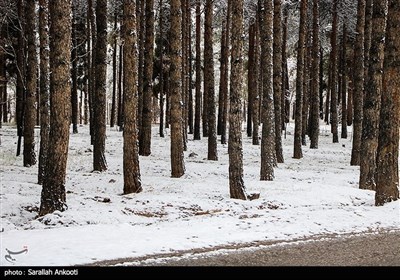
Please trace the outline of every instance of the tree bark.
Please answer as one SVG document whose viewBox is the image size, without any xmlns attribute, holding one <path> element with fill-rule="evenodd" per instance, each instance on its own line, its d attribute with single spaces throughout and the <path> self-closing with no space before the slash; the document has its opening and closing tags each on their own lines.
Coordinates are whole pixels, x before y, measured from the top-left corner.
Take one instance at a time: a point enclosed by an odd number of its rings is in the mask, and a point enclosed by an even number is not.
<svg viewBox="0 0 400 280">
<path fill-rule="evenodd" d="M 253 76 L 253 70 L 255 66 L 254 56 L 255 48 L 255 25 L 256 24 L 252 23 L 249 26 L 248 36 L 249 38 L 248 48 L 247 79 L 247 98 L 248 96 L 247 103 L 248 108 L 247 113 L 247 124 L 246 128 L 247 134 L 248 137 L 252 137 L 252 133 L 253 109 L 254 90 L 252 87 L 254 77 Z"/>
<path fill-rule="evenodd" d="M 221 135 L 221 144 L 227 144 L 227 125 L 229 117 L 228 115 L 229 99 L 228 83 L 229 79 L 229 58 L 230 36 L 230 23 L 231 9 L 232 5 L 229 0 L 226 13 L 226 25 L 225 30 L 226 30 L 224 46 L 225 45 L 222 56 L 223 57 L 224 65 L 223 74 L 224 80 L 221 80 L 221 90 L 220 94 L 224 95 L 222 98 L 223 100 L 222 116 Z"/>
<path fill-rule="evenodd" d="M 20 156 L 21 148 L 21 142 L 24 131 L 23 132 L 24 122 L 24 107 L 25 85 L 25 71 L 26 67 L 25 54 L 25 42 L 24 38 L 25 34 L 25 27 L 24 20 L 25 16 L 24 9 L 24 0 L 18 0 L 17 7 L 19 29 L 17 41 L 18 41 L 16 54 L 17 66 L 16 92 L 16 113 L 17 133 L 18 139 L 16 156 Z"/>
<path fill-rule="evenodd" d="M 282 104 L 282 97 L 283 93 L 282 88 L 282 48 L 281 50 L 282 42 L 282 21 L 281 0 L 274 0 L 273 30 L 273 94 L 274 102 L 275 124 L 275 147 L 276 159 L 278 163 L 284 163 L 283 151 L 282 144 L 282 114 L 281 110 Z"/>
<path fill-rule="evenodd" d="M 313 0 L 313 29 L 312 52 L 312 67 L 313 73 L 311 76 L 311 97 L 310 120 L 310 149 L 318 149 L 319 127 L 320 101 L 320 72 L 320 63 L 319 24 L 319 0 Z"/>
<path fill-rule="evenodd" d="M 113 73 L 112 90 L 112 101 L 110 117 L 110 127 L 114 127 L 115 123 L 116 109 L 116 102 L 117 82 L 118 82 L 117 75 L 117 67 L 118 69 L 117 60 L 117 52 L 118 48 L 117 41 L 117 29 L 118 15 L 116 10 L 114 13 L 114 24 L 113 33 L 114 31 L 113 38 L 113 46 L 112 69 Z"/>
<path fill-rule="evenodd" d="M 40 97 L 41 95 L 40 104 L 40 114 L 41 112 L 40 121 L 41 119 L 40 128 L 40 146 L 39 155 L 38 178 L 38 184 L 42 184 L 44 179 L 45 169 L 47 162 L 47 154 L 49 143 L 50 114 L 49 107 L 49 54 L 48 13 L 48 0 L 39 0 L 39 28 L 40 50 Z"/>
<path fill-rule="evenodd" d="M 183 130 L 183 115 L 181 73 L 182 69 L 181 54 L 181 22 L 182 18 L 181 13 L 180 0 L 171 0 L 170 3 L 171 28 L 170 39 L 170 53 L 171 57 L 170 80 L 171 116 L 171 176 L 174 178 L 178 178 L 183 176 L 185 172 Z"/>
<path fill-rule="evenodd" d="M 294 147 L 294 153 L 293 158 L 297 159 L 301 159 L 303 157 L 302 150 L 302 122 L 303 90 L 303 82 L 304 62 L 306 45 L 306 33 L 307 11 L 307 4 L 308 0 L 302 0 L 300 10 L 300 18 L 299 37 L 297 55 L 297 66 L 296 89 L 295 117 L 295 124 Z"/>
<path fill-rule="evenodd" d="M 137 30 L 135 0 L 126 0 L 123 4 L 124 22 L 123 20 L 124 30 L 123 36 L 125 44 L 124 45 L 124 61 L 123 65 L 124 69 L 124 81 L 123 85 L 124 97 L 124 115 L 125 119 L 124 123 L 123 144 L 123 160 L 124 186 L 123 190 L 124 194 L 137 193 L 142 192 L 139 160 L 139 156 L 137 120 L 138 109 L 137 72 L 131 69 L 137 69 L 138 58 L 137 55 L 137 36 L 135 31 Z"/>
<path fill-rule="evenodd" d="M 72 10 L 73 10 L 72 27 L 72 38 L 71 61 L 71 78 L 72 82 L 71 95 L 71 109 L 72 107 L 71 121 L 73 129 L 72 130 L 74 134 L 78 133 L 78 87 L 77 83 L 78 83 L 77 79 L 78 73 L 77 74 L 78 68 L 78 53 L 77 48 L 78 50 L 77 34 L 76 36 L 77 30 L 77 21 L 76 8 L 73 3 Z"/>
<path fill-rule="evenodd" d="M 34 133 L 34 129 L 36 122 L 36 107 L 35 105 L 36 101 L 37 79 L 37 59 L 35 34 L 36 30 L 36 1 L 27 1 L 26 6 L 26 17 L 27 23 L 26 28 L 26 32 L 28 51 L 27 56 L 28 54 L 26 73 L 26 88 L 24 124 L 24 131 L 23 135 L 24 137 L 23 166 L 29 167 L 36 164 L 35 142 Z"/>
<path fill-rule="evenodd" d="M 52 164 L 46 164 L 45 175 L 41 196 L 41 203 L 39 213 L 40 217 L 57 210 L 62 211 L 66 210 L 66 200 L 65 183 L 69 138 L 69 129 L 71 113 L 71 106 L 70 97 L 71 93 L 70 76 L 70 57 L 71 53 L 69 47 L 71 43 L 71 0 L 61 0 L 59 1 L 49 1 L 50 20 L 50 72 L 52 73 L 50 77 L 50 97 L 51 101 L 50 114 L 51 123 L 50 124 L 49 143 L 51 143 L 48 148 L 47 161 Z"/>
<path fill-rule="evenodd" d="M 347 85 L 348 81 L 347 74 L 347 50 L 346 46 L 347 40 L 347 26 L 345 21 L 343 25 L 342 51 L 342 67 L 341 65 L 342 70 L 341 72 L 342 94 L 341 99 L 342 97 L 342 110 L 341 131 L 341 138 L 343 139 L 347 139 L 347 105 L 348 107 L 347 100 Z M 347 19 L 344 20 L 346 21 Z"/>
<path fill-rule="evenodd" d="M 376 183 L 375 205 L 381 205 L 399 199 L 399 139 L 400 117 L 400 74 L 399 70 L 400 60 L 400 40 L 399 36 L 400 28 L 400 3 L 396 0 L 389 0 L 389 9 L 387 23 L 386 43 L 383 81 L 382 104 L 380 115 L 379 134 L 379 140 L 377 156 Z"/>
<path fill-rule="evenodd" d="M 97 0 L 96 11 L 96 24 L 97 28 L 96 49 L 96 55 L 95 59 L 96 63 L 96 73 L 95 92 L 93 100 L 94 102 L 94 118 L 93 120 L 95 133 L 93 155 L 93 167 L 95 171 L 103 171 L 107 170 L 107 165 L 105 155 L 106 124 L 106 83 L 107 61 L 106 62 L 107 54 L 107 0 Z"/>
<path fill-rule="evenodd" d="M 259 20 L 259 12 L 257 11 L 255 26 L 255 32 L 254 55 L 254 62 L 252 72 L 252 78 L 253 76 L 251 87 L 253 91 L 253 117 L 252 144 L 255 145 L 259 145 L 259 136 L 260 114 L 260 96 L 259 85 L 260 81 L 259 79 L 260 73 L 259 75 L 260 63 L 260 43 L 259 28 L 258 24 Z"/>
<path fill-rule="evenodd" d="M 145 15 L 145 20 L 146 24 L 145 31 L 144 54 L 143 84 L 143 97 L 142 120 L 139 143 L 139 154 L 143 156 L 149 156 L 151 153 L 151 136 L 153 109 L 152 111 L 153 88 L 153 70 L 154 48 L 154 0 L 146 0 Z"/>
<path fill-rule="evenodd" d="M 197 0 L 196 3 L 196 43 L 195 48 L 196 52 L 196 56 L 195 61 L 196 59 L 195 68 L 196 72 L 195 95 L 195 113 L 194 134 L 194 140 L 200 140 L 201 138 L 200 128 L 201 116 L 201 99 L 202 95 L 201 90 L 201 0 Z"/>
<path fill-rule="evenodd" d="M 356 166 L 360 165 L 361 134 L 362 132 L 363 106 L 364 82 L 364 40 L 365 36 L 364 32 L 365 20 L 365 16 L 366 0 L 358 0 L 357 22 L 356 29 L 356 37 L 354 47 L 354 93 L 354 109 L 353 132 L 353 143 L 351 157 L 351 165 Z"/>
<path fill-rule="evenodd" d="M 330 93 L 330 101 L 331 123 L 331 131 L 333 135 L 333 143 L 339 143 L 338 132 L 338 114 L 337 107 L 338 103 L 337 80 L 337 40 L 338 18 L 338 0 L 334 0 L 333 5 L 333 18 L 331 38 L 331 46 L 332 50 L 331 63 L 331 70 Z"/>
<path fill-rule="evenodd" d="M 261 13 L 262 21 L 260 25 L 261 31 L 261 50 L 262 48 L 261 56 L 263 92 L 262 111 L 262 128 L 261 151 L 261 159 L 260 180 L 265 181 L 265 180 L 272 181 L 274 178 L 275 152 L 275 136 L 274 127 L 275 123 L 274 118 L 273 85 L 273 7 L 273 2 L 268 0 L 264 0 L 264 6 Z"/>
<path fill-rule="evenodd" d="M 207 96 L 208 134 L 208 154 L 207 159 L 216 161 L 217 159 L 218 161 L 217 144 L 216 117 L 215 91 L 214 74 L 213 42 L 213 0 L 206 0 L 205 9 L 205 24 L 204 47 L 204 86 L 205 96 Z"/>
<path fill-rule="evenodd" d="M 384 54 L 386 26 L 386 17 L 388 0 L 375 0 L 373 6 L 373 12 L 372 19 L 373 31 L 371 39 L 370 60 L 369 59 L 368 79 L 365 98 L 363 106 L 364 115 L 362 125 L 362 134 L 360 160 L 360 180 L 359 185 L 361 189 L 366 189 L 375 190 L 376 186 L 375 178 L 376 170 L 376 158 L 378 145 L 379 123 L 379 114 L 381 105 L 382 85 Z"/>
<path fill-rule="evenodd" d="M 232 20 L 231 33 L 231 42 L 232 46 L 231 57 L 230 95 L 229 131 L 229 141 L 228 145 L 229 163 L 229 176 L 230 198 L 246 200 L 247 199 L 243 177 L 243 159 L 242 136 L 241 129 L 242 121 L 241 98 L 243 86 L 243 43 L 242 39 L 243 27 L 243 0 L 238 0 L 236 1 L 229 1 L 231 6 L 231 16 Z"/>
</svg>

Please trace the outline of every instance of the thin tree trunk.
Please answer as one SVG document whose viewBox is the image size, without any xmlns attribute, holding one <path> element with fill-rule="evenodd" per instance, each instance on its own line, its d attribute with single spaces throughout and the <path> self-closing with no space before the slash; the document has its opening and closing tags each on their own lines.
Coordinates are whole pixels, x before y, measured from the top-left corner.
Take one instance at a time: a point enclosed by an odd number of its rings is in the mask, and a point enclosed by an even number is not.
<svg viewBox="0 0 400 280">
<path fill-rule="evenodd" d="M 283 114 L 284 114 L 282 118 L 283 125 L 286 127 L 283 123 L 289 123 L 290 115 L 290 99 L 289 82 L 289 78 L 287 58 L 287 49 L 288 17 L 289 17 L 288 12 L 288 8 L 286 5 L 283 11 L 283 22 L 282 29 L 283 27 L 282 36 L 282 59 L 283 71 L 282 80 L 283 94 L 284 102 L 282 103 L 283 109 Z"/>
<path fill-rule="evenodd" d="M 123 5 L 124 21 L 123 19 L 124 28 L 123 33 L 124 43 L 124 61 L 123 65 L 124 69 L 124 81 L 123 85 L 124 95 L 124 115 L 125 119 L 124 123 L 123 144 L 123 163 L 124 183 L 123 194 L 138 193 L 142 191 L 139 161 L 138 133 L 137 126 L 138 126 L 137 119 L 138 110 L 137 73 L 131 69 L 137 69 L 138 56 L 137 58 L 137 41 L 136 32 L 131 32 L 137 28 L 136 20 L 135 1 L 133 0 L 124 1 Z"/>
<path fill-rule="evenodd" d="M 243 76 L 243 43 L 242 39 L 243 27 L 243 0 L 239 0 L 235 1 L 229 1 L 231 5 L 232 27 L 230 36 L 232 45 L 231 58 L 230 95 L 229 131 L 229 141 L 228 145 L 229 163 L 229 176 L 230 198 L 246 200 L 247 198 L 243 177 L 243 158 L 242 137 L 241 128 L 242 122 L 241 97 L 243 84 L 242 80 Z"/>
<path fill-rule="evenodd" d="M 119 128 L 120 131 L 123 131 L 124 117 L 123 108 L 124 110 L 123 95 L 123 88 L 122 90 L 123 82 L 123 57 L 124 59 L 123 51 L 123 47 L 121 44 L 119 47 L 119 61 L 118 80 L 118 101 L 117 99 L 118 105 L 118 112 L 117 121 Z M 121 28 L 121 35 L 122 33 L 122 29 L 124 28 Z"/>
<path fill-rule="evenodd" d="M 94 145 L 95 137 L 95 114 L 94 115 L 95 107 L 95 101 L 96 81 L 96 41 L 97 40 L 96 36 L 96 23 L 93 4 L 93 0 L 88 0 L 88 23 L 90 23 L 90 30 L 92 45 L 91 43 L 91 48 L 89 48 L 91 54 L 90 57 L 90 77 L 89 81 L 90 85 L 89 94 L 89 102 L 90 122 L 90 126 L 91 144 Z"/>
<path fill-rule="evenodd" d="M 171 108 L 171 176 L 174 178 L 178 178 L 183 176 L 185 172 L 184 154 L 183 127 L 182 119 L 183 113 L 182 102 L 181 69 L 182 65 L 180 52 L 181 46 L 181 22 L 182 18 L 181 13 L 180 0 L 170 0 L 170 20 L 171 24 L 170 43 L 171 67 L 170 86 Z"/>
<path fill-rule="evenodd" d="M 250 137 L 252 136 L 252 132 L 253 108 L 254 90 L 252 87 L 254 77 L 253 76 L 253 69 L 255 65 L 254 56 L 255 48 L 254 50 L 255 32 L 255 24 L 253 23 L 249 25 L 249 37 L 248 56 L 247 79 L 247 88 L 248 98 L 247 102 L 248 106 L 247 115 L 247 136 Z"/>
<path fill-rule="evenodd" d="M 259 135 L 260 113 L 259 115 L 260 109 L 260 96 L 261 92 L 259 90 L 259 82 L 260 84 L 259 76 L 260 62 L 259 64 L 260 58 L 260 41 L 259 30 L 258 21 L 259 23 L 258 17 L 260 16 L 257 10 L 257 17 L 255 25 L 255 34 L 254 59 L 254 63 L 252 71 L 253 81 L 251 87 L 254 91 L 253 104 L 253 120 L 252 143 L 254 145 L 259 145 Z"/>
<path fill-rule="evenodd" d="M 313 30 L 312 53 L 312 67 L 313 73 L 311 76 L 311 97 L 310 120 L 310 149 L 318 149 L 319 128 L 320 98 L 320 72 L 320 60 L 319 28 L 319 0 L 313 0 Z"/>
<path fill-rule="evenodd" d="M 187 2 L 186 6 L 187 10 L 186 25 L 188 29 L 188 32 L 186 40 L 187 40 L 188 52 L 187 60 L 188 58 L 187 69 L 188 73 L 186 77 L 187 78 L 188 94 L 189 95 L 188 100 L 188 130 L 189 128 L 188 134 L 193 134 L 194 132 L 194 126 L 193 97 L 193 93 L 192 91 L 193 87 L 192 78 L 193 80 L 192 73 L 192 58 L 193 60 L 192 53 L 192 39 L 191 41 L 192 33 L 192 28 L 191 30 L 192 22 L 191 6 L 191 2 L 190 0 L 186 0 Z"/>
<path fill-rule="evenodd" d="M 50 117 L 51 121 L 50 125 L 49 142 L 47 157 L 47 162 L 52 164 L 46 164 L 44 181 L 41 196 L 41 203 L 39 213 L 40 217 L 57 210 L 62 211 L 66 210 L 66 196 L 65 185 L 69 137 L 69 129 L 71 113 L 70 102 L 71 89 L 70 80 L 70 69 L 71 53 L 69 47 L 71 43 L 71 0 L 61 0 L 59 1 L 49 1 L 50 19 L 50 71 L 52 74 L 50 77 L 50 94 L 51 98 Z"/>
<path fill-rule="evenodd" d="M 205 25 L 204 48 L 204 86 L 205 96 L 207 96 L 208 134 L 208 154 L 207 159 L 216 161 L 217 159 L 218 161 L 217 144 L 216 117 L 215 91 L 214 76 L 214 70 L 213 47 L 213 5 L 212 0 L 206 0 L 205 9 Z"/>
<path fill-rule="evenodd" d="M 300 16 L 300 20 L 299 37 L 297 57 L 297 70 L 296 87 L 295 120 L 294 150 L 293 158 L 298 159 L 303 158 L 302 149 L 302 121 L 303 89 L 303 72 L 305 67 L 304 62 L 306 45 L 306 33 L 307 11 L 307 4 L 308 0 L 301 0 Z"/>
<path fill-rule="evenodd" d="M 113 70 L 112 93 L 112 101 L 110 119 L 110 127 L 114 127 L 115 123 L 116 109 L 116 101 L 117 81 L 118 83 L 117 76 L 117 67 L 118 69 L 117 60 L 117 47 L 118 49 L 117 42 L 117 24 L 118 18 L 117 11 L 115 11 L 114 14 L 114 22 L 113 47 L 113 51 L 112 66 Z"/>
<path fill-rule="evenodd" d="M 400 74 L 399 70 L 400 60 L 400 40 L 398 36 L 400 31 L 400 3 L 396 0 L 389 0 L 389 9 L 387 23 L 386 43 L 383 81 L 382 104 L 380 116 L 379 135 L 379 140 L 377 156 L 376 183 L 375 205 L 379 206 L 392 201 L 399 199 L 399 139 L 400 117 Z"/>
<path fill-rule="evenodd" d="M 342 87 L 342 116 L 341 127 L 342 125 L 341 134 L 341 138 L 343 139 L 347 139 L 347 105 L 348 107 L 347 100 L 347 65 L 346 61 L 347 57 L 347 50 L 346 46 L 347 36 L 347 31 L 346 22 L 344 22 L 343 27 L 342 49 L 342 67 L 341 65 L 342 71 L 341 79 Z"/>
<path fill-rule="evenodd" d="M 284 163 L 283 151 L 282 144 L 282 114 L 281 110 L 282 104 L 282 97 L 283 93 L 282 88 L 282 48 L 281 50 L 282 42 L 282 21 L 281 0 L 274 0 L 273 32 L 273 94 L 274 102 L 275 124 L 275 147 L 276 159 L 278 163 Z"/>
<path fill-rule="evenodd" d="M 164 138 L 165 137 L 164 132 L 164 23 L 163 25 L 164 15 L 163 0 L 160 0 L 159 3 L 160 14 L 159 17 L 159 23 L 160 41 L 160 45 L 159 47 L 161 51 L 160 52 L 160 79 L 159 84 L 160 82 L 160 91 L 159 104 L 160 108 L 159 123 L 159 133 L 160 137 Z"/>
<path fill-rule="evenodd" d="M 221 144 L 227 144 L 227 125 L 229 117 L 228 115 L 229 99 L 229 90 L 228 86 L 229 76 L 229 58 L 230 36 L 230 20 L 232 4 L 229 0 L 228 2 L 226 18 L 226 25 L 225 30 L 226 30 L 224 46 L 225 45 L 222 56 L 224 61 L 224 67 L 223 71 L 224 81 L 221 80 L 222 86 L 221 90 L 223 97 L 222 96 L 223 102 L 222 115 L 221 138 Z"/>
<path fill-rule="evenodd" d="M 78 87 L 77 83 L 78 83 L 77 79 L 78 73 L 77 74 L 78 68 L 78 55 L 77 51 L 78 47 L 77 37 L 76 32 L 77 34 L 77 21 L 76 8 L 73 4 L 72 35 L 72 39 L 71 62 L 72 65 L 71 70 L 71 78 L 72 82 L 71 95 L 71 109 L 72 107 L 71 121 L 73 128 L 73 132 L 74 134 L 78 133 Z"/>
<path fill-rule="evenodd" d="M 309 135 L 308 131 L 309 125 L 308 125 L 310 93 L 310 81 L 311 59 L 311 27 L 307 22 L 307 30 L 305 54 L 304 64 L 303 83 L 303 94 L 302 117 L 302 145 L 306 146 L 307 142 L 306 135 Z"/>
<path fill-rule="evenodd" d="M 47 155 L 49 144 L 50 113 L 49 108 L 49 54 L 48 13 L 48 0 L 39 0 L 39 28 L 40 50 L 40 97 L 41 95 L 40 104 L 40 114 L 41 112 L 40 121 L 41 119 L 40 128 L 40 147 L 39 154 L 38 177 L 38 185 L 43 183 L 47 161 Z"/>
<path fill-rule="evenodd" d="M 146 24 L 145 31 L 144 54 L 143 83 L 143 96 L 142 117 L 142 121 L 140 133 L 139 144 L 139 154 L 143 156 L 149 156 L 151 153 L 151 135 L 153 110 L 152 109 L 153 87 L 153 74 L 154 40 L 154 0 L 146 0 L 145 17 Z M 143 16 L 141 20 L 144 20 Z"/>
<path fill-rule="evenodd" d="M 197 0 L 196 3 L 196 43 L 195 47 L 196 51 L 196 56 L 195 60 L 196 60 L 195 66 L 196 70 L 195 97 L 195 113 L 194 134 L 194 140 L 200 140 L 201 138 L 200 128 L 201 116 L 201 99 L 202 95 L 201 90 L 201 0 Z"/>
<path fill-rule="evenodd" d="M 106 60 L 107 56 L 107 0 L 97 0 L 96 11 L 96 24 L 97 28 L 96 49 L 96 55 L 95 59 L 96 65 L 96 75 L 95 92 L 93 100 L 94 102 L 94 118 L 93 120 L 95 133 L 93 155 L 93 167 L 95 171 L 103 171 L 107 170 L 107 165 L 105 155 L 106 124 L 106 80 L 107 64 Z"/>
<path fill-rule="evenodd" d="M 324 84 L 324 59 L 323 55 L 324 55 L 322 46 L 320 46 L 320 48 L 319 53 L 320 51 L 319 58 L 320 58 L 319 65 L 319 116 L 322 121 L 324 118 L 324 104 L 323 100 Z"/>
<path fill-rule="evenodd" d="M 268 0 L 264 0 L 264 5 L 261 12 L 262 22 L 260 25 L 261 31 L 261 46 L 262 50 L 261 55 L 261 61 L 263 77 L 262 81 L 263 85 L 262 117 L 262 128 L 261 151 L 261 159 L 260 180 L 265 181 L 265 180 L 272 181 L 274 178 L 275 154 L 275 136 L 274 127 L 275 123 L 274 118 L 273 85 L 273 7 L 273 2 Z"/>
<path fill-rule="evenodd" d="M 35 105 L 36 101 L 37 79 L 37 60 L 35 32 L 36 24 L 36 1 L 28 1 L 26 4 L 26 21 L 27 19 L 26 31 L 28 51 L 27 67 L 26 72 L 26 84 L 27 86 L 25 102 L 24 131 L 23 135 L 24 137 L 23 165 L 29 167 L 36 164 L 35 142 L 34 133 L 34 129 L 36 122 L 36 107 Z"/>
<path fill-rule="evenodd" d="M 25 25 L 23 21 L 25 17 L 24 8 L 24 0 L 18 0 L 17 8 L 19 28 L 18 37 L 17 39 L 18 43 L 18 48 L 16 53 L 17 67 L 16 95 L 16 111 L 17 133 L 18 139 L 16 156 L 19 156 L 21 152 L 21 143 L 23 134 L 24 120 L 24 107 L 25 85 L 25 56 L 25 42 L 24 38 L 25 34 Z"/>
<path fill-rule="evenodd" d="M 338 0 L 334 0 L 333 5 L 333 18 L 331 40 L 332 55 L 331 60 L 331 78 L 330 85 L 331 91 L 330 93 L 331 97 L 330 101 L 331 123 L 331 131 L 333 135 L 333 143 L 339 143 L 338 132 L 338 111 L 337 107 L 338 103 L 337 80 L 337 40 L 338 18 Z"/>
<path fill-rule="evenodd" d="M 217 135 L 222 135 L 222 125 L 223 117 L 224 101 L 224 97 L 223 88 L 226 82 L 225 68 L 227 63 L 226 58 L 224 55 L 224 53 L 226 46 L 226 17 L 224 17 L 222 21 L 221 30 L 221 34 L 220 47 L 221 45 L 220 54 L 220 81 L 219 85 L 218 106 L 217 127 Z"/>
<path fill-rule="evenodd" d="M 144 77 L 144 59 L 145 59 L 144 55 L 145 35 L 146 35 L 145 30 L 146 26 L 145 13 L 145 5 L 146 1 L 136 0 L 136 9 L 137 25 L 136 30 L 138 33 L 138 55 L 139 53 L 138 62 L 138 119 L 139 141 L 139 150 L 141 150 L 142 143 L 143 142 L 139 140 L 144 136 L 142 136 L 143 130 L 142 132 L 143 116 L 143 93 L 144 87 L 143 83 Z"/>
<path fill-rule="evenodd" d="M 360 160 L 360 180 L 359 185 L 361 189 L 366 189 L 375 190 L 376 186 L 375 180 L 376 170 L 376 158 L 378 145 L 379 123 L 379 114 L 381 105 L 382 85 L 384 55 L 386 24 L 386 16 L 388 0 L 375 0 L 373 7 L 372 24 L 374 28 L 374 32 L 372 33 L 367 87 L 363 108 L 362 134 Z"/>
</svg>

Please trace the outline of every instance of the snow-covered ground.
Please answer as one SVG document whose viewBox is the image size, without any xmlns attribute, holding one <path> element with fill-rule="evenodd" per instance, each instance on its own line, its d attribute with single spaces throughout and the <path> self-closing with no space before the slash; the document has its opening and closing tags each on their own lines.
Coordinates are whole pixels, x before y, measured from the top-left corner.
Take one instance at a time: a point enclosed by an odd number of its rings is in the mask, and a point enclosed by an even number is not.
<svg viewBox="0 0 400 280">
<path fill-rule="evenodd" d="M 67 179 L 67 198 L 68 210 L 36 218 L 40 199 L 41 187 L 37 183 L 37 166 L 26 168 L 22 167 L 22 157 L 15 157 L 16 141 L 16 128 L 2 126 L 0 170 L 1 182 L 0 200 L 1 204 L 1 248 L 0 265 L 73 265 L 126 257 L 133 257 L 215 246 L 257 241 L 289 240 L 328 233 L 342 234 L 385 229 L 400 229 L 400 213 L 399 200 L 380 207 L 374 207 L 374 192 L 358 189 L 359 168 L 349 166 L 351 149 L 351 139 L 341 139 L 341 144 L 332 144 L 332 137 L 327 129 L 321 129 L 319 149 L 314 151 L 304 146 L 302 160 L 292 160 L 293 136 L 289 133 L 284 142 L 285 163 L 275 169 L 276 180 L 272 182 L 259 182 L 260 146 L 251 146 L 251 139 L 244 137 L 244 160 L 245 182 L 248 192 L 260 192 L 261 198 L 250 202 L 229 199 L 227 145 L 218 145 L 219 158 L 217 162 L 207 161 L 207 138 L 200 141 L 188 140 L 188 150 L 185 154 L 186 172 L 183 178 L 177 179 L 170 178 L 169 137 L 162 139 L 157 134 L 157 126 L 153 131 L 152 156 L 140 158 L 143 193 L 123 196 L 122 155 L 122 133 L 108 127 L 107 150 L 108 171 L 101 173 L 92 173 L 92 149 L 87 127 L 79 127 L 79 134 L 71 135 Z M 28 248 L 28 253 L 11 256 L 16 259 L 13 264 L 5 260 L 6 249 L 14 252 Z M 197 155 L 189 157 L 192 152 Z"/>
</svg>

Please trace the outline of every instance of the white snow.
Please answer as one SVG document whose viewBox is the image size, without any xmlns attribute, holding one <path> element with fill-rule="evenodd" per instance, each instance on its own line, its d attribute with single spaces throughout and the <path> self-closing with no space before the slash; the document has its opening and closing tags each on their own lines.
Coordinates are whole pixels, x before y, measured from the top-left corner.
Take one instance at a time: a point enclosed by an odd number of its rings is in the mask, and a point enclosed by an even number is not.
<svg viewBox="0 0 400 280">
<path fill-rule="evenodd" d="M 186 173 L 182 179 L 170 179 L 169 134 L 164 140 L 157 135 L 158 128 L 154 126 L 151 157 L 140 157 L 143 193 L 123 196 L 122 155 L 122 134 L 115 129 L 108 128 L 106 151 L 108 170 L 103 173 L 92 173 L 92 149 L 87 127 L 79 126 L 79 134 L 71 134 L 66 187 L 68 210 L 36 218 L 40 199 L 41 187 L 37 183 L 37 166 L 26 168 L 22 167 L 22 157 L 15 157 L 16 143 L 16 127 L 3 126 L 1 144 L 0 174 L 1 184 L 0 198 L 1 206 L 1 248 L 0 265 L 42 265 L 51 266 L 85 264 L 97 261 L 128 257 L 135 257 L 183 250 L 257 241 L 282 241 L 331 233 L 340 234 L 389 229 L 400 229 L 400 213 L 399 200 L 380 207 L 374 207 L 374 192 L 358 189 L 359 168 L 349 166 L 351 149 L 351 139 L 341 139 L 341 144 L 333 144 L 328 128 L 321 129 L 319 149 L 315 151 L 303 146 L 304 159 L 298 160 L 292 159 L 293 136 L 289 134 L 283 142 L 285 162 L 275 169 L 275 182 L 259 182 L 260 146 L 251 146 L 251 139 L 244 136 L 244 179 L 248 192 L 260 192 L 260 199 L 249 201 L 233 200 L 229 198 L 227 145 L 218 145 L 219 158 L 217 162 L 207 161 L 207 139 L 195 142 L 189 135 L 188 150 L 185 154 Z M 12 256 L 17 260 L 12 264 L 5 260 L 6 249 L 14 252 L 22 250 L 26 246 L 29 253 Z M 292 124 L 287 131 L 293 131 Z M 194 152 L 196 157 L 188 157 Z M 103 202 L 108 197 L 111 202 Z"/>
</svg>

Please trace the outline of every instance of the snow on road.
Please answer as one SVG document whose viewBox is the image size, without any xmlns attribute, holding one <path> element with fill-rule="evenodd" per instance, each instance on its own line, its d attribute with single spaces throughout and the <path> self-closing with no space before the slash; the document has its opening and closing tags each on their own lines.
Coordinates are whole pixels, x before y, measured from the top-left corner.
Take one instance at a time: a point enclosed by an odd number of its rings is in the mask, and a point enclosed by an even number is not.
<svg viewBox="0 0 400 280">
<path fill-rule="evenodd" d="M 186 172 L 183 178 L 177 179 L 170 178 L 169 137 L 162 139 L 157 134 L 157 127 L 153 129 L 152 156 L 140 158 L 143 193 L 123 196 L 122 155 L 122 133 L 108 127 L 107 150 L 108 171 L 100 174 L 92 172 L 92 149 L 87 127 L 80 127 L 80 134 L 71 134 L 66 187 L 68 210 L 37 218 L 41 187 L 37 183 L 37 166 L 26 168 L 22 167 L 22 157 L 15 157 L 16 139 L 16 127 L 2 127 L 0 172 L 1 186 L 0 194 L 1 210 L 1 248 L 0 265 L 72 265 L 125 257 L 133 257 L 227 244 L 271 240 L 288 240 L 320 234 L 335 233 L 340 234 L 383 229 L 400 228 L 400 213 L 399 200 L 380 207 L 374 207 L 374 192 L 358 189 L 359 168 L 349 166 L 351 149 L 351 139 L 341 139 L 341 144 L 333 144 L 328 130 L 321 129 L 319 150 L 313 150 L 303 146 L 304 159 L 298 160 L 292 159 L 293 136 L 289 135 L 284 141 L 285 162 L 275 169 L 276 180 L 272 182 L 259 182 L 260 146 L 251 146 L 251 139 L 244 137 L 244 179 L 248 192 L 260 192 L 261 198 L 250 202 L 229 199 L 227 146 L 218 144 L 219 162 L 207 161 L 207 140 L 196 141 L 188 140 L 188 150 L 185 154 Z M 15 260 L 12 264 L 4 258 L 8 251 L 19 251 L 28 247 L 28 253 L 12 256 Z"/>
</svg>

